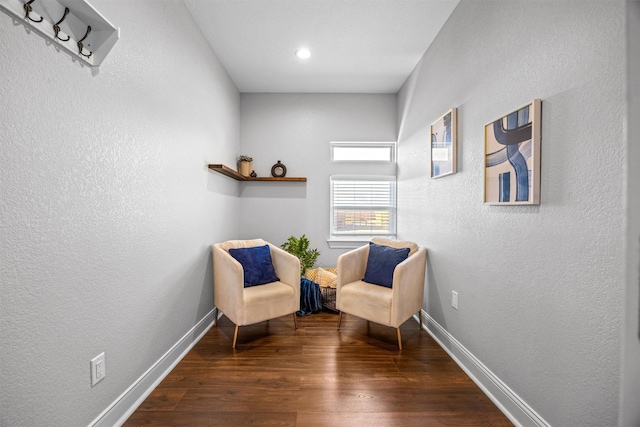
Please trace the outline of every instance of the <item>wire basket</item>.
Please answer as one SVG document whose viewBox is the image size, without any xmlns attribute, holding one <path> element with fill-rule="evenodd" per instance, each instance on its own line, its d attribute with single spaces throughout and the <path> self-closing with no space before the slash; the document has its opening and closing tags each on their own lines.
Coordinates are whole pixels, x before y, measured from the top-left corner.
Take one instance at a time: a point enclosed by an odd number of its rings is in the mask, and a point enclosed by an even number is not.
<svg viewBox="0 0 640 427">
<path fill-rule="evenodd" d="M 336 306 L 336 282 L 337 268 L 317 268 L 315 269 L 308 269 L 305 274 L 306 278 L 314 282 L 319 284 L 323 300 L 323 307 L 332 311 L 337 311 Z"/>
<path fill-rule="evenodd" d="M 324 287 L 320 287 L 323 299 L 323 307 L 329 310 L 333 311 L 337 311 L 336 306 L 336 288 Z"/>
</svg>

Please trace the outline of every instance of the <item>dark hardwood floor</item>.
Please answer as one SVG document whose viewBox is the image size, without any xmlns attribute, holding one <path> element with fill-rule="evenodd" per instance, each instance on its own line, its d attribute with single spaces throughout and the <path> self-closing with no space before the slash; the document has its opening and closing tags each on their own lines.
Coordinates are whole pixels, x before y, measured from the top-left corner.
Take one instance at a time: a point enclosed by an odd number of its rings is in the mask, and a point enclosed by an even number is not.
<svg viewBox="0 0 640 427">
<path fill-rule="evenodd" d="M 224 315 L 205 335 L 130 417 L 124 426 L 288 426 L 311 427 L 362 426 L 375 427 L 412 426 L 509 426 L 513 425 L 435 341 L 411 319 L 402 325 L 403 351 L 397 349 L 396 330 L 344 314 L 341 329 L 337 330 L 337 314 L 322 313 L 298 318 L 298 329 L 294 331 L 292 315 L 240 328 L 236 350 L 230 348 L 235 327 Z"/>
</svg>

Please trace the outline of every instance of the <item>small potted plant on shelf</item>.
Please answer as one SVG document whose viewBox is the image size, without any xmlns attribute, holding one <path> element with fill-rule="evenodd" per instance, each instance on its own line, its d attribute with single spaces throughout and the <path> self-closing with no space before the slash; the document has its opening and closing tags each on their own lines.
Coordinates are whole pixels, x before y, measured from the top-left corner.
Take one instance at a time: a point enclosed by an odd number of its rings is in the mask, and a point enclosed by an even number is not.
<svg viewBox="0 0 640 427">
<path fill-rule="evenodd" d="M 251 175 L 252 169 L 252 157 L 245 155 L 241 155 L 238 157 L 237 168 L 238 172 L 242 175 L 247 177 Z"/>
</svg>

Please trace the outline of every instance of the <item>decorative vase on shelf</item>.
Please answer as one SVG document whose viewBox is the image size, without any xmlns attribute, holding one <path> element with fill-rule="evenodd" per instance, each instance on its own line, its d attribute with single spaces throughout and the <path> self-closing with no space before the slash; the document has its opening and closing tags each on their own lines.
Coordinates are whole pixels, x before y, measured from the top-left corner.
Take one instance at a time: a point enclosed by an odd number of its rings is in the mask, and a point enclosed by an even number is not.
<svg viewBox="0 0 640 427">
<path fill-rule="evenodd" d="M 250 176 L 252 169 L 252 162 L 243 161 L 239 161 L 238 164 L 238 173 L 239 173 L 244 176 Z"/>
<path fill-rule="evenodd" d="M 272 166 L 271 171 L 271 175 L 274 177 L 278 178 L 282 178 L 286 176 L 286 165 L 282 164 L 280 160 L 278 160 L 277 163 Z"/>
<path fill-rule="evenodd" d="M 242 155 L 238 157 L 237 169 L 238 173 L 246 177 L 249 177 L 253 169 L 252 168 L 252 157 L 246 156 L 247 155 Z"/>
</svg>

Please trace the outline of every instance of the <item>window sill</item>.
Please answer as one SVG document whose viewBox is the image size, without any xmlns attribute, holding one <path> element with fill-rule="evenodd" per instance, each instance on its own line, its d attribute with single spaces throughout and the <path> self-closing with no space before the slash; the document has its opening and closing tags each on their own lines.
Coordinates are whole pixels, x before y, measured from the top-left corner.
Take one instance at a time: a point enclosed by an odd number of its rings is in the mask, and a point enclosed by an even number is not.
<svg viewBox="0 0 640 427">
<path fill-rule="evenodd" d="M 361 236 L 363 237 L 338 238 L 334 237 L 326 240 L 331 249 L 353 249 L 365 245 L 370 242 L 373 237 L 383 237 L 383 238 L 395 240 L 396 236 Z"/>
</svg>

